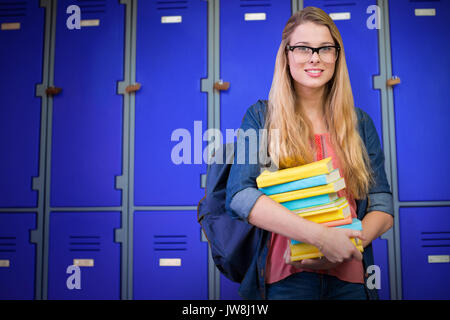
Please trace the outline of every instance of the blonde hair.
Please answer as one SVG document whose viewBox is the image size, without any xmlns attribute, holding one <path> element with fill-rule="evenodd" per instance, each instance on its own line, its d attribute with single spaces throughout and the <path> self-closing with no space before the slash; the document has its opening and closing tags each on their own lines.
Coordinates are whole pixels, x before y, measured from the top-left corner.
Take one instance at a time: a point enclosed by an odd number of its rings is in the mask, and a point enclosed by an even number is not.
<svg viewBox="0 0 450 320">
<path fill-rule="evenodd" d="M 323 98 L 324 104 L 324 117 L 326 125 L 346 182 L 346 189 L 355 199 L 364 199 L 367 195 L 369 186 L 373 181 L 373 174 L 371 170 L 369 158 L 363 142 L 357 130 L 357 119 L 341 35 L 333 21 L 323 10 L 315 7 L 307 7 L 293 14 L 285 26 L 282 35 L 282 40 L 277 53 L 274 74 L 268 102 L 265 125 L 265 129 L 269 132 L 274 129 L 278 129 L 278 140 L 268 138 L 268 153 L 280 169 L 306 164 L 314 161 L 314 154 L 315 150 L 313 146 L 314 136 L 312 125 L 301 109 L 296 107 L 296 95 L 287 60 L 286 46 L 289 42 L 291 34 L 301 23 L 312 22 L 319 25 L 327 26 L 335 42 L 341 49 L 337 60 L 333 77 L 326 85 Z"/>
</svg>

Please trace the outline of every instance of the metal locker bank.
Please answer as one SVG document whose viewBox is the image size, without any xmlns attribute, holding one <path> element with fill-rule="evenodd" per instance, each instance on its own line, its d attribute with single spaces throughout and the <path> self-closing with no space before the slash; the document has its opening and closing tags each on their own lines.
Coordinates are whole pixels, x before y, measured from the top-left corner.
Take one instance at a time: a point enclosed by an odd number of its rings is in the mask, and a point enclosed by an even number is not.
<svg viewBox="0 0 450 320">
<path fill-rule="evenodd" d="M 392 71 L 403 82 L 394 88 L 393 95 L 395 122 L 396 161 L 399 211 L 398 220 L 399 236 L 397 243 L 401 269 L 401 286 L 403 299 L 450 299 L 449 282 L 450 264 L 450 189 L 448 185 L 450 174 L 447 166 L 450 152 L 447 146 L 450 136 L 448 125 L 449 114 L 446 89 L 450 84 L 448 73 L 450 62 L 446 54 L 450 49 L 447 23 L 450 18 L 450 2 L 446 1 L 422 2 L 401 1 L 389 1 L 389 11 L 391 34 Z"/>
</svg>

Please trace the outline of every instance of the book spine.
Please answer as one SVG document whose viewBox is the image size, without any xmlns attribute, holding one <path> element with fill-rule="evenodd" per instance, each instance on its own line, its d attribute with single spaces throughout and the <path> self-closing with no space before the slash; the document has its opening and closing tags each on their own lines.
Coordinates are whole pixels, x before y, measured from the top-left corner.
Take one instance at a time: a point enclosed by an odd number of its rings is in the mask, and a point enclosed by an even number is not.
<svg viewBox="0 0 450 320">
<path fill-rule="evenodd" d="M 296 210 L 305 208 L 310 207 L 326 204 L 332 201 L 332 195 L 328 194 L 324 194 L 326 195 L 321 195 L 313 197 L 295 200 L 281 203 L 283 206 L 292 211 L 292 210 Z"/>
<path fill-rule="evenodd" d="M 345 187 L 345 183 L 342 178 L 337 181 L 326 185 L 317 187 L 294 191 L 278 194 L 268 196 L 279 203 L 316 196 L 326 194 L 333 193 Z"/>
<path fill-rule="evenodd" d="M 331 158 L 321 160 L 302 166 L 291 168 L 285 169 L 272 173 L 262 174 L 256 178 L 257 186 L 260 188 L 289 182 L 329 173 L 333 170 Z"/>
<path fill-rule="evenodd" d="M 327 183 L 326 175 L 322 175 L 303 179 L 290 182 L 262 188 L 260 190 L 267 195 L 277 194 L 297 190 L 309 188 L 324 185 L 328 184 Z"/>
</svg>

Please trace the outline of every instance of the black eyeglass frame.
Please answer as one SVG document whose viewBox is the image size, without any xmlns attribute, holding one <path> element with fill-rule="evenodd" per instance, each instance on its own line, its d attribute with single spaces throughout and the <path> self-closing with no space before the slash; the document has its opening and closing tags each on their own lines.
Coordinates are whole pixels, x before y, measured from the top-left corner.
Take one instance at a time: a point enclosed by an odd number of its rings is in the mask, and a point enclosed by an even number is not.
<svg viewBox="0 0 450 320">
<path fill-rule="evenodd" d="M 312 50 L 312 52 L 311 57 L 316 51 L 320 58 L 320 55 L 319 50 L 324 48 L 328 48 L 332 47 L 336 49 L 337 51 L 336 61 L 339 56 L 340 48 L 341 50 L 340 46 L 336 45 L 332 46 L 328 45 L 329 46 L 324 46 L 315 48 L 307 46 L 302 45 L 294 46 L 287 45 L 286 48 L 286 50 L 288 50 L 292 52 L 295 48 L 307 48 Z"/>
</svg>

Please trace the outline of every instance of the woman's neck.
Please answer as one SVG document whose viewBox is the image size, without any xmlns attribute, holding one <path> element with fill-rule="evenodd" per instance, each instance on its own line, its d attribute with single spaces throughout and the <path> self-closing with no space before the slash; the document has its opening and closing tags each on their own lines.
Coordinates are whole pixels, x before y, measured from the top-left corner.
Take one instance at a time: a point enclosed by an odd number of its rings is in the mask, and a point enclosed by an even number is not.
<svg viewBox="0 0 450 320">
<path fill-rule="evenodd" d="M 315 134 L 319 134 L 326 133 L 327 131 L 324 119 L 323 106 L 323 101 L 324 87 L 320 88 L 303 88 L 297 91 L 297 108 L 301 108 L 304 115 L 308 118 L 312 125 Z"/>
</svg>

